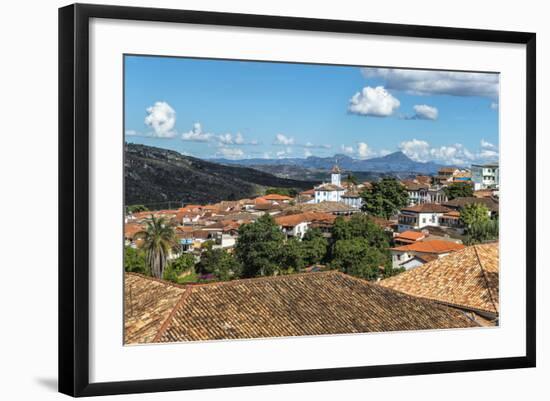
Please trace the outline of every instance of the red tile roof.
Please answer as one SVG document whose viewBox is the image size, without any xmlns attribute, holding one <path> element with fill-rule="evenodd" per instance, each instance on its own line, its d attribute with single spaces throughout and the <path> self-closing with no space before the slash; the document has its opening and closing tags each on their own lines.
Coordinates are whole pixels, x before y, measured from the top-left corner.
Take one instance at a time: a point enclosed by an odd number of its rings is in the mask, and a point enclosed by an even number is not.
<svg viewBox="0 0 550 401">
<path fill-rule="evenodd" d="M 421 232 L 411 231 L 404 231 L 395 237 L 395 239 L 400 240 L 404 240 L 417 241 L 424 238 L 425 234 Z"/>
<path fill-rule="evenodd" d="M 452 328 L 480 327 L 478 323 L 469 318 L 461 311 L 430 301 L 410 296 L 339 272 L 329 271 L 267 277 L 189 286 L 185 289 L 167 282 L 164 296 L 157 286 L 158 281 L 132 273 L 126 273 L 125 286 L 125 300 L 133 307 L 125 309 L 125 343 L 148 343 L 293 336 Z M 149 289 L 156 291 L 150 295 Z"/>
<path fill-rule="evenodd" d="M 306 222 L 320 222 L 333 223 L 336 218 L 334 215 L 328 213 L 316 212 L 306 212 L 302 213 L 276 217 L 275 220 L 278 225 L 287 227 L 291 226 L 295 226 L 301 223 Z"/>
<path fill-rule="evenodd" d="M 407 252 L 405 251 L 428 253 L 438 254 L 451 252 L 463 249 L 465 248 L 465 246 L 451 241 L 437 240 L 433 239 L 435 240 L 421 241 L 410 244 L 392 248 L 391 249 L 395 251 L 400 251 Z"/>
<path fill-rule="evenodd" d="M 494 243 L 470 246 L 447 256 L 381 281 L 380 285 L 408 294 L 467 309 L 498 315 L 499 311 L 499 243 Z"/>
</svg>

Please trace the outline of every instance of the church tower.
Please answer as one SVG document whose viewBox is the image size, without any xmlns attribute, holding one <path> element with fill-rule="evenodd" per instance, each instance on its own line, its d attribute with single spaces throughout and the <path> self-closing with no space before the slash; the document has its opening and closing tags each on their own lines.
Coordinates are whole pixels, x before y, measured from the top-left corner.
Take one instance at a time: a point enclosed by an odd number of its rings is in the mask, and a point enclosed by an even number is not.
<svg viewBox="0 0 550 401">
<path fill-rule="evenodd" d="M 340 168 L 336 165 L 334 165 L 333 169 L 332 167 L 331 178 L 331 183 L 334 185 L 341 186 L 341 172 Z"/>
</svg>

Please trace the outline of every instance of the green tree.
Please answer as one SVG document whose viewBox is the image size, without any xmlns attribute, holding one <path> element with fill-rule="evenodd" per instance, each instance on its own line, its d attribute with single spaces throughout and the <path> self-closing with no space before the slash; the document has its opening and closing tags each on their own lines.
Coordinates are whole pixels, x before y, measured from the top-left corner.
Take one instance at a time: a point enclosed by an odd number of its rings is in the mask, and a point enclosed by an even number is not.
<svg viewBox="0 0 550 401">
<path fill-rule="evenodd" d="M 200 261 L 195 268 L 202 274 L 212 274 L 222 281 L 226 281 L 237 278 L 241 275 L 241 266 L 235 257 L 231 254 L 224 250 L 219 248 L 213 250 L 212 246 L 208 246 L 206 250 L 202 252 Z"/>
<path fill-rule="evenodd" d="M 162 217 L 156 218 L 152 215 L 146 222 L 146 229 L 136 234 L 136 237 L 142 238 L 144 242 L 142 248 L 145 251 L 147 268 L 151 271 L 152 275 L 157 278 L 162 278 L 164 270 L 167 265 L 167 260 L 170 253 L 179 249 L 179 244 L 173 227 Z"/>
<path fill-rule="evenodd" d="M 147 267 L 146 261 L 145 254 L 142 250 L 134 248 L 130 246 L 126 246 L 124 256 L 124 267 L 126 272 L 134 272 L 143 274 L 150 275 L 150 271 Z"/>
<path fill-rule="evenodd" d="M 303 250 L 304 259 L 306 266 L 321 263 L 326 256 L 327 252 L 328 245 L 328 241 L 323 235 L 320 229 L 316 228 L 310 228 L 305 234 L 301 242 Z"/>
<path fill-rule="evenodd" d="M 490 220 L 489 211 L 485 205 L 481 203 L 471 203 L 461 208 L 460 213 L 460 220 L 467 230 L 469 230 L 471 226 L 484 223 Z"/>
<path fill-rule="evenodd" d="M 341 217 L 337 217 L 332 228 L 332 238 L 334 242 L 341 240 L 349 240 L 357 238 L 361 238 L 366 239 L 369 245 L 379 249 L 384 249 L 389 247 L 389 237 L 387 233 L 375 223 L 368 215 L 362 214 L 356 214 L 347 220 Z"/>
<path fill-rule="evenodd" d="M 358 181 L 356 177 L 351 173 L 350 172 L 347 176 L 346 181 L 351 184 L 356 185 L 358 185 Z"/>
<path fill-rule="evenodd" d="M 455 182 L 444 188 L 444 192 L 448 199 L 450 200 L 461 197 L 473 197 L 473 189 L 471 184 L 466 182 Z"/>
<path fill-rule="evenodd" d="M 472 245 L 498 239 L 499 237 L 499 220 L 497 219 L 474 223 L 467 229 L 467 235 L 465 241 L 464 241 L 466 245 Z"/>
<path fill-rule="evenodd" d="M 265 192 L 266 195 L 273 194 L 277 194 L 285 196 L 294 197 L 298 194 L 297 193 L 296 189 L 292 188 L 267 188 Z"/>
<path fill-rule="evenodd" d="M 193 269 L 195 264 L 195 259 L 193 255 L 188 253 L 184 253 L 177 258 L 170 261 L 169 262 L 163 273 L 163 279 L 174 282 L 178 282 L 179 277 L 183 272 L 187 272 Z"/>
<path fill-rule="evenodd" d="M 130 213 L 135 213 L 139 212 L 148 211 L 148 209 L 146 206 L 142 205 L 131 205 L 127 207 L 127 212 Z"/>
<path fill-rule="evenodd" d="M 354 238 L 356 239 L 340 240 L 335 243 L 332 260 L 330 266 L 343 272 L 348 274 L 370 280 L 374 280 L 380 277 L 382 267 L 384 272 L 390 265 L 388 251 L 383 251 L 370 245 L 368 240 L 364 238 Z"/>
<path fill-rule="evenodd" d="M 252 277 L 273 275 L 278 271 L 284 239 L 284 235 L 275 222 L 272 216 L 266 213 L 254 222 L 249 224 L 240 225 L 238 239 L 235 248 L 235 253 L 242 266 L 242 271 L 243 277 Z"/>
<path fill-rule="evenodd" d="M 372 183 L 372 188 L 364 190 L 361 194 L 363 201 L 362 210 L 372 215 L 380 217 L 387 218 L 395 214 L 402 208 L 408 205 L 408 194 L 405 188 L 400 182 L 393 178 L 383 178 L 381 181 Z"/>
<path fill-rule="evenodd" d="M 306 265 L 303 243 L 299 239 L 295 238 L 289 238 L 283 246 L 281 254 L 280 263 L 282 270 L 289 272 L 301 272 Z"/>
</svg>

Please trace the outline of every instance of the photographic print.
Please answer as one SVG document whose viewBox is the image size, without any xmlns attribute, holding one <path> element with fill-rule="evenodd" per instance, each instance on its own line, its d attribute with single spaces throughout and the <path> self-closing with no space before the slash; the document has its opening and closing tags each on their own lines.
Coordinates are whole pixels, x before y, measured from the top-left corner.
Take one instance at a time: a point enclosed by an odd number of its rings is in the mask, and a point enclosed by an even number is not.
<svg viewBox="0 0 550 401">
<path fill-rule="evenodd" d="M 404 66 L 357 66 L 136 55 L 124 55 L 124 267 L 124 338 L 125 345 L 402 331 L 487 329 L 499 326 L 499 73 L 409 69 Z"/>
</svg>

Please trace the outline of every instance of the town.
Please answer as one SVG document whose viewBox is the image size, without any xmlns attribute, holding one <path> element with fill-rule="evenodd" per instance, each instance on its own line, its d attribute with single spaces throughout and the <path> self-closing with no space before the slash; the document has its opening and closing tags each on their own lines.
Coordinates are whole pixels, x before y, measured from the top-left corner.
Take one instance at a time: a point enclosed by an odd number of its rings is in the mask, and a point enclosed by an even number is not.
<svg viewBox="0 0 550 401">
<path fill-rule="evenodd" d="M 256 197 L 208 204 L 187 204 L 175 209 L 148 210 L 147 205 L 130 205 L 126 207 L 124 232 L 125 252 L 125 344 L 288 336 L 497 326 L 499 317 L 498 233 L 499 209 L 499 165 L 492 164 L 473 164 L 469 167 L 441 167 L 436 175 L 415 175 L 403 180 L 387 176 L 377 181 L 362 182 L 336 165 L 326 173 L 326 182 L 304 191 L 270 187 Z"/>
</svg>

